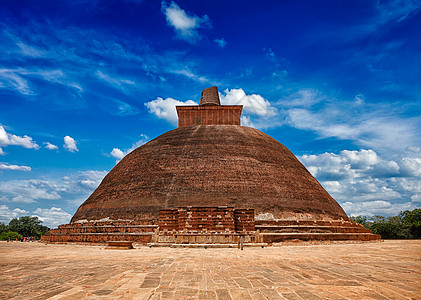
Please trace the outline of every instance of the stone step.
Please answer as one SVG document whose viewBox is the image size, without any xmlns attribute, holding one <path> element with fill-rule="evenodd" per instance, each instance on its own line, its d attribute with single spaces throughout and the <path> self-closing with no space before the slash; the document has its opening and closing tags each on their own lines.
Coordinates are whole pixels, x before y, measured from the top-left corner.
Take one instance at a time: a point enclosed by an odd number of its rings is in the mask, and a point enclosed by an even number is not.
<svg viewBox="0 0 421 300">
<path fill-rule="evenodd" d="M 331 221 L 317 220 L 255 220 L 255 225 L 273 225 L 280 226 L 297 225 L 318 226 L 329 226 L 350 227 L 361 227 L 363 226 L 354 222 L 346 221 L 335 220 Z"/>
<path fill-rule="evenodd" d="M 370 230 L 362 227 L 357 227 L 329 226 L 307 225 L 256 225 L 255 228 L 261 232 L 272 232 L 276 233 L 297 232 L 324 233 L 322 232 L 329 233 L 370 233 Z"/>
<path fill-rule="evenodd" d="M 48 235 L 44 235 L 41 237 L 41 241 L 46 242 L 57 242 L 61 243 L 72 242 L 77 242 L 100 243 L 105 243 L 109 241 L 129 241 L 141 243 L 145 243 L 152 242 L 153 232 L 148 233 L 85 233 L 63 234 L 56 233 L 58 234 L 51 233 Z"/>
<path fill-rule="evenodd" d="M 67 227 L 60 227 L 56 229 L 51 230 L 50 233 L 64 234 L 79 233 L 120 233 L 153 232 L 159 227 L 156 225 L 143 225 L 121 226 L 104 225 L 102 226 L 89 226 Z"/>
<path fill-rule="evenodd" d="M 260 233 L 263 242 L 269 243 L 280 242 L 290 240 L 359 240 L 364 241 L 381 239 L 380 235 L 368 233 Z"/>
</svg>

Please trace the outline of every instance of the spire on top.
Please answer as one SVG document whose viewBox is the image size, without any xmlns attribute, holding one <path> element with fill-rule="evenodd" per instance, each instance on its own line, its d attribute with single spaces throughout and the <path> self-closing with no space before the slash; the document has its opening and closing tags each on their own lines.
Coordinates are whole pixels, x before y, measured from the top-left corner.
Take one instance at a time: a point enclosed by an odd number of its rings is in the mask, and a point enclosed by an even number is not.
<svg viewBox="0 0 421 300">
<path fill-rule="evenodd" d="M 221 105 L 220 102 L 218 90 L 216 86 L 214 86 L 203 90 L 201 96 L 200 102 L 199 105 L 202 106 L 218 105 L 219 106 Z"/>
</svg>

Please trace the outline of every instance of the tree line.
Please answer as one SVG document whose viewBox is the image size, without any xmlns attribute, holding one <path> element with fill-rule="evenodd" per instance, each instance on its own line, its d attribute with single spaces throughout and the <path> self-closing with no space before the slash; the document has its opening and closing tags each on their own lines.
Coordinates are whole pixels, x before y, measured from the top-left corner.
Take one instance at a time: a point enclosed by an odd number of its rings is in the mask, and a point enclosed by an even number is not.
<svg viewBox="0 0 421 300">
<path fill-rule="evenodd" d="M 20 239 L 24 237 L 33 237 L 38 239 L 44 234 L 48 234 L 50 229 L 42 224 L 42 221 L 37 217 L 24 216 L 19 218 L 15 218 L 10 221 L 8 225 L 0 222 L 0 240 L 9 240 L 9 238 L 12 240 Z"/>
<path fill-rule="evenodd" d="M 389 217 L 377 216 L 369 217 L 363 216 L 359 216 L 351 217 L 351 219 L 358 223 L 362 225 L 366 228 L 372 231 L 372 233 L 381 235 L 383 239 L 421 239 L 421 209 L 415 209 L 411 211 L 408 210 L 400 212 L 397 216 Z"/>
</svg>

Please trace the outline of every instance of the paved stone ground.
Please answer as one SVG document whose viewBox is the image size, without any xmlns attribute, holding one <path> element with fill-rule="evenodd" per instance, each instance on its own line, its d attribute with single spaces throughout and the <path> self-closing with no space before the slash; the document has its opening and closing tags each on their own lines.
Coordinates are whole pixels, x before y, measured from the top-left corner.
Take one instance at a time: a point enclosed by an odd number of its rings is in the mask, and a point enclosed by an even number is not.
<svg viewBox="0 0 421 300">
<path fill-rule="evenodd" d="M 410 240 L 367 243 L 286 246 L 261 248 L 246 248 L 242 251 L 235 249 L 182 249 L 141 247 L 131 250 L 105 250 L 103 246 L 63 245 L 38 243 L 0 242 L 0 299 L 109 299 L 312 299 L 421 299 L 421 241 Z"/>
</svg>

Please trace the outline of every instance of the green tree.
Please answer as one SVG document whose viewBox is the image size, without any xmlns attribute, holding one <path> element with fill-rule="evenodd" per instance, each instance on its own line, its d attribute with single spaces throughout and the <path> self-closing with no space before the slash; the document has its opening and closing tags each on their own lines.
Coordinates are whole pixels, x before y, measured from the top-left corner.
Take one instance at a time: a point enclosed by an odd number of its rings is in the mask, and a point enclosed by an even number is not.
<svg viewBox="0 0 421 300">
<path fill-rule="evenodd" d="M 367 228 L 367 226 L 369 226 L 370 225 L 367 217 L 365 216 L 355 216 L 350 218 L 357 223 L 362 225 Z"/>
<path fill-rule="evenodd" d="M 24 216 L 17 219 L 12 219 L 9 223 L 9 230 L 12 231 L 16 232 L 22 235 L 23 236 L 31 237 L 32 236 L 36 237 L 38 239 L 43 234 L 44 234 L 48 233 L 49 229 L 48 227 L 42 225 L 41 226 L 42 222 L 38 217 L 34 217 Z"/>
<path fill-rule="evenodd" d="M 400 212 L 397 216 L 387 217 L 379 216 L 375 216 L 368 218 L 365 216 L 361 216 L 351 217 L 351 219 L 369 229 L 376 234 L 380 234 L 383 239 L 406 239 L 421 238 L 421 209 L 415 209 L 411 211 L 406 211 Z"/>
<path fill-rule="evenodd" d="M 407 211 L 401 212 L 402 217 L 402 221 L 407 227 L 409 232 L 413 238 L 417 238 L 417 239 L 421 238 L 421 209 L 415 209 L 412 211 Z"/>
<path fill-rule="evenodd" d="M 9 231 L 9 229 L 8 225 L 4 225 L 6 224 L 0 222 L 0 233 Z"/>
</svg>

